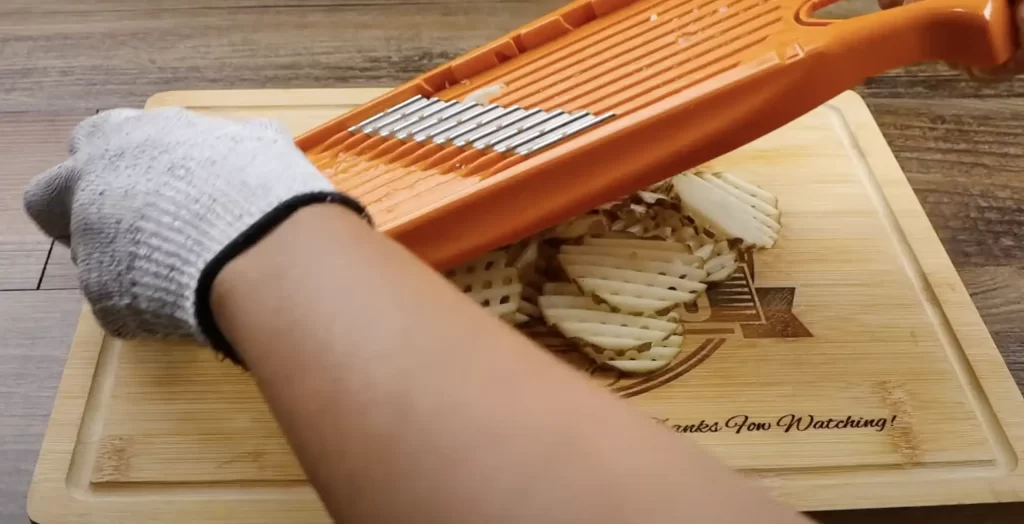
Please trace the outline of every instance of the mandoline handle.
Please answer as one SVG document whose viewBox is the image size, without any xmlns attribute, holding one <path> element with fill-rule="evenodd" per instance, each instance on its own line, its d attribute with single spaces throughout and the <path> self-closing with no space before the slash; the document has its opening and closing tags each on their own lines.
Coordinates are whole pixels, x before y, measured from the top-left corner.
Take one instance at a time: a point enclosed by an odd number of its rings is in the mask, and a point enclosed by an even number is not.
<svg viewBox="0 0 1024 524">
<path fill-rule="evenodd" d="M 796 22 L 803 27 L 802 41 L 809 36 L 824 51 L 866 75 L 877 74 L 889 69 L 918 62 L 939 60 L 975 67 L 994 67 L 1010 59 L 1016 47 L 1011 0 L 922 0 L 899 7 L 844 20 L 826 20 L 815 18 L 812 13 L 838 0 L 808 0 L 796 12 Z"/>
</svg>

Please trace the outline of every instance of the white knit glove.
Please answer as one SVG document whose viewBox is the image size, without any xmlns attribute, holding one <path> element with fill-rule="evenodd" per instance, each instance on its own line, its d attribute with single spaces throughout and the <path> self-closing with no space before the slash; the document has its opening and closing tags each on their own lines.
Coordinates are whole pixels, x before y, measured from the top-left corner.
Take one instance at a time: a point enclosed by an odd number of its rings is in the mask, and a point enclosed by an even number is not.
<svg viewBox="0 0 1024 524">
<path fill-rule="evenodd" d="M 71 247 L 72 260 L 78 265 L 80 286 L 101 325 L 115 337 L 189 337 L 212 344 L 234 360 L 233 354 L 214 324 L 208 302 L 210 286 L 221 268 L 299 208 L 312 203 L 332 201 L 343 204 L 366 216 L 362 206 L 336 191 L 295 146 L 290 135 L 273 120 L 234 121 L 171 108 L 151 111 L 120 109 L 106 112 L 81 122 L 72 134 L 69 159 L 34 179 L 23 197 L 27 213 L 48 235 Z"/>
</svg>

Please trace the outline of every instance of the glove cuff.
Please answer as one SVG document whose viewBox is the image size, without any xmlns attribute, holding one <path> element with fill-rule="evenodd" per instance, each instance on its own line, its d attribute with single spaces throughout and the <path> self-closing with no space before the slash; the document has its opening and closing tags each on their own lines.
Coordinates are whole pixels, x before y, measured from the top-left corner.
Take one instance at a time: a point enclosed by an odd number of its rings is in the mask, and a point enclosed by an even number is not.
<svg viewBox="0 0 1024 524">
<path fill-rule="evenodd" d="M 364 207 L 356 200 L 344 194 L 330 191 L 300 194 L 283 201 L 242 232 L 215 255 L 200 273 L 195 294 L 195 315 L 198 328 L 212 348 L 221 356 L 247 370 L 244 362 L 218 327 L 211 308 L 210 299 L 213 282 L 226 265 L 258 242 L 298 210 L 309 205 L 323 203 L 332 203 L 339 204 L 355 212 L 372 225 L 373 221 Z"/>
</svg>

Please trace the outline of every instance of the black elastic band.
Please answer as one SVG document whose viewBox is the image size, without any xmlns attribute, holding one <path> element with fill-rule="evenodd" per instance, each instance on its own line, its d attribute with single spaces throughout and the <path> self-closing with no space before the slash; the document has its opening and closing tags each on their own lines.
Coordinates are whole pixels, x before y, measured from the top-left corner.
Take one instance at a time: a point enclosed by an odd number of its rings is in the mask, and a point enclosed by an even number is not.
<svg viewBox="0 0 1024 524">
<path fill-rule="evenodd" d="M 365 208 L 356 200 L 344 194 L 335 192 L 318 192 L 299 195 L 284 201 L 260 218 L 217 253 L 202 271 L 198 280 L 196 295 L 195 313 L 198 326 L 214 350 L 225 358 L 246 369 L 245 364 L 218 327 L 213 315 L 210 302 L 210 296 L 214 280 L 220 272 L 228 263 L 258 242 L 298 210 L 309 205 L 323 203 L 334 203 L 342 205 L 356 213 L 373 225 L 372 220 Z"/>
</svg>

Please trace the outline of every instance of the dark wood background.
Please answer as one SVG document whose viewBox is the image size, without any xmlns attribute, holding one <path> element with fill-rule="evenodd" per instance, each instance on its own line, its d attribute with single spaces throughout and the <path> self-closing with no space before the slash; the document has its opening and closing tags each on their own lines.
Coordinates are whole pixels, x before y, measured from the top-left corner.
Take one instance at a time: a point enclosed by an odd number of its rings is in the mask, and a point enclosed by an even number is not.
<svg viewBox="0 0 1024 524">
<path fill-rule="evenodd" d="M 62 159 L 68 134 L 77 121 L 103 108 L 141 106 L 152 93 L 176 89 L 352 87 L 395 85 L 561 5 L 561 0 L 102 0 L 5 0 L 0 3 L 0 522 L 23 522 L 25 494 L 80 306 L 73 267 L 65 250 L 46 241 L 23 215 L 19 198 L 27 179 Z M 1020 386 L 1024 384 L 1024 168 L 1024 81 L 979 85 L 938 66 L 918 66 L 871 79 L 860 88 L 980 310 Z M 820 521 L 834 523 L 958 522 L 971 524 L 1024 522 L 1024 504 L 841 512 L 815 515 Z M 872 0 L 850 0 L 838 13 L 867 11 Z"/>
</svg>

